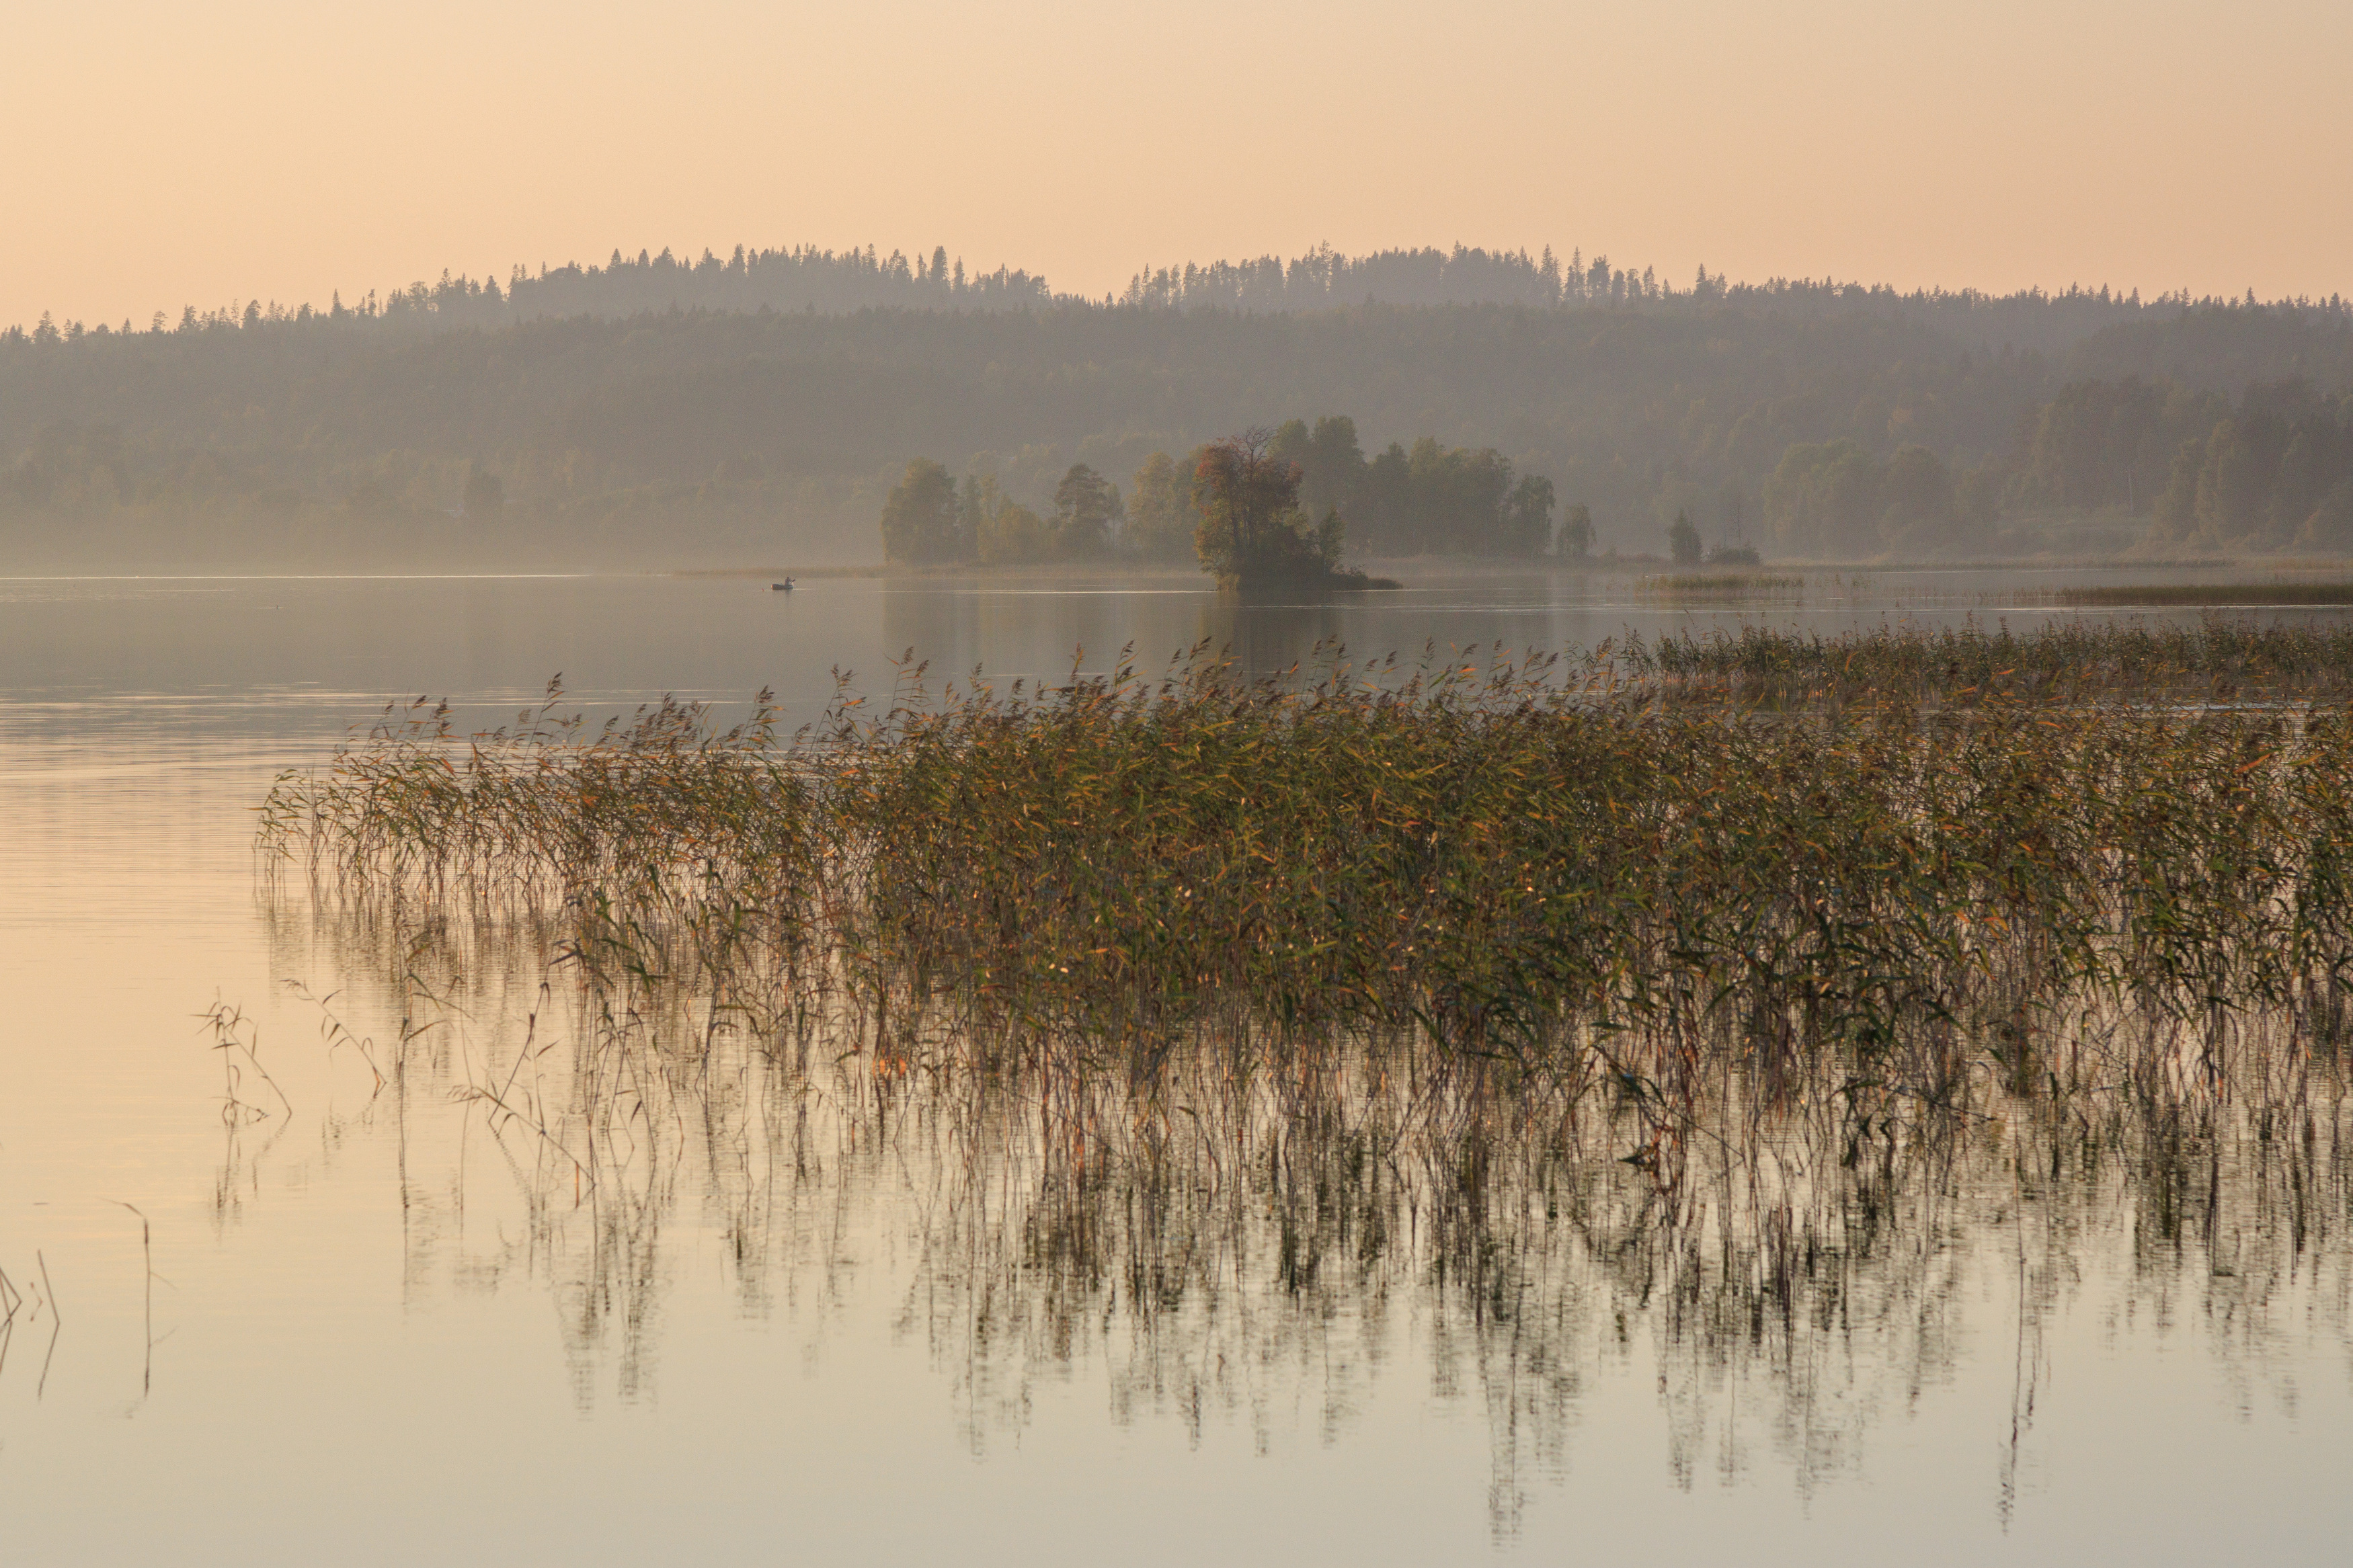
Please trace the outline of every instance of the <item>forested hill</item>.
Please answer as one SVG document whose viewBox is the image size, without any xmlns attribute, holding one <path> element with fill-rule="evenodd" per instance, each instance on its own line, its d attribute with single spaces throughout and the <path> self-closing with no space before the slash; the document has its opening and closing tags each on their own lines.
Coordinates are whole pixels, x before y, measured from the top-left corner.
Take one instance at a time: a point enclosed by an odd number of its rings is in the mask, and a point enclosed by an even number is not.
<svg viewBox="0 0 2353 1568">
<path fill-rule="evenodd" d="M 1013 297 L 1016 283 L 958 282 L 953 262 L 926 258 L 919 282 L 952 301 L 786 310 L 698 302 L 631 315 L 528 311 L 532 290 L 510 285 L 500 302 L 318 311 L 224 310 L 142 331 L 44 328 L 0 335 L 0 571 L 88 564 L 686 564 L 878 559 L 881 500 L 910 458 L 934 458 L 1040 505 L 1074 461 L 1125 484 L 1144 462 L 1243 426 L 1350 415 L 1369 455 L 1390 442 L 1488 447 L 1592 512 L 1598 547 L 1653 551 L 1679 512 L 1716 542 L 1741 535 L 1770 555 L 1829 558 L 2123 549 L 2148 541 L 2204 548 L 2338 548 L 2353 542 L 2353 488 L 2328 510 L 2353 466 L 2353 314 L 2339 303 L 2148 303 L 2101 295 L 1931 297 L 1814 285 L 1664 287 L 1555 262 L 1549 303 L 1334 304 L 1361 276 L 1288 303 L 1253 299 L 1246 268 L 1144 275 L 1123 303 Z M 1455 548 L 1442 518 L 1401 548 Z"/>
<path fill-rule="evenodd" d="M 1276 256 L 1141 268 L 1120 292 L 1099 299 L 1054 290 L 1044 277 L 1017 268 L 973 269 L 938 246 L 929 255 L 880 254 L 875 247 L 750 248 L 740 245 L 724 259 L 706 248 L 698 258 L 641 249 L 633 259 L 616 249 L 605 265 L 515 266 L 506 279 L 452 273 L 314 307 L 256 300 L 207 310 L 185 307 L 174 330 L 326 316 L 347 324 L 416 331 L 493 327 L 586 315 L 615 320 L 669 310 L 841 312 L 868 309 L 1009 310 L 1076 305 L 1287 313 L 1364 305 L 1506 305 L 1549 310 L 1587 307 L 1732 307 L 1757 312 L 1889 316 L 1929 326 L 1966 347 L 2059 353 L 2105 327 L 2197 306 L 2255 301 L 2191 300 L 2186 292 L 2149 300 L 2101 288 L 1994 295 L 1973 289 L 1900 290 L 1820 279 L 1736 283 L 1701 268 L 1684 287 L 1648 268 L 1615 267 L 1608 257 L 1461 247 L 1388 249 L 1353 257 L 1322 246 L 1288 259 Z M 79 334 L 81 323 L 48 323 L 63 338 Z M 147 324 L 155 331 L 174 324 L 160 313 Z"/>
</svg>

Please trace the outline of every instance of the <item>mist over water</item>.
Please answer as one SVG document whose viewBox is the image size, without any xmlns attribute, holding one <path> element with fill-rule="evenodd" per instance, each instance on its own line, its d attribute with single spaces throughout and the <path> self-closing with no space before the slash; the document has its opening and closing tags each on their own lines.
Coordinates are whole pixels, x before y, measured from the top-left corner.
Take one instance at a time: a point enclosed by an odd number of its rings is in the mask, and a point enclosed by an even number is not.
<svg viewBox="0 0 2353 1568">
<path fill-rule="evenodd" d="M 788 730 L 822 714 L 839 667 L 879 701 L 902 656 L 1036 682 L 1108 668 L 1129 643 L 1144 669 L 1205 638 L 1271 673 L 1335 640 L 1358 654 L 1579 645 L 1678 626 L 2041 621 L 2060 577 L 2015 574 L 1809 581 L 1767 603 L 1676 605 L 1610 580 L 1435 573 L 1400 594 L 1237 606 L 1181 576 L 1083 584 L 998 576 L 766 584 L 666 579 L 29 581 L 1 583 L 0 948 L 16 1040 L 0 1061 L 0 1268 L 25 1304 L 0 1331 L 0 1504 L 24 1562 L 406 1560 L 425 1555 L 973 1557 L 1008 1561 L 1668 1552 L 1939 1561 L 2323 1556 L 2347 1523 L 2330 1458 L 2353 1433 L 2341 1111 L 2317 1092 L 2275 1121 L 2251 1097 L 2193 1126 L 1994 1120 L 1854 1145 L 1803 1121 L 1754 1143 L 1736 1108 L 1671 1184 L 1617 1124 L 1507 1115 L 1457 1068 L 1304 1047 L 1282 1073 L 1232 1073 L 1214 1032 L 1170 1067 L 1172 1116 L 1145 1119 L 1119 1074 L 981 1076 L 836 1059 L 820 1027 L 790 1051 L 735 1035 L 692 1060 L 651 1047 L 678 1019 L 599 1018 L 528 923 L 401 927 L 256 877 L 253 811 L 282 769 L 314 767 L 387 700 L 448 695 L 466 729 L 507 721 L 554 676 L 595 717 L 676 692 L 738 718 L 771 685 Z M 244 1015 L 225 1035 L 198 1018 L 216 1001 Z"/>
</svg>

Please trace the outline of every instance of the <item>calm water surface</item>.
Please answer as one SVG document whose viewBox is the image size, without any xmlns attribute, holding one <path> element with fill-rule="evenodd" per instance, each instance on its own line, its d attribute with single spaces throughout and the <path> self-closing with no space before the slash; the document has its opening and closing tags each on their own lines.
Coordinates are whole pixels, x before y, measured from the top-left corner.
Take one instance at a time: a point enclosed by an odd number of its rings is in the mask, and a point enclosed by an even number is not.
<svg viewBox="0 0 2353 1568">
<path fill-rule="evenodd" d="M 1271 670 L 1335 637 L 1365 655 L 1477 643 L 1551 648 L 1673 625 L 2040 618 L 2026 575 L 1891 576 L 1749 605 L 1675 610 L 1617 586 L 1534 574 L 1447 577 L 1352 604 L 1232 608 L 1181 576 L 1111 586 L 1037 581 L 812 581 L 788 598 L 746 582 L 646 579 L 0 580 L 0 1309 L 20 1302 L 0 1338 L 0 1552 L 10 1563 L 774 1560 L 906 1562 L 1664 1560 L 1857 1562 L 2337 1560 L 2353 1533 L 2353 1350 L 2341 1227 L 2298 1247 L 2242 1171 L 2216 1169 L 2218 1226 L 2168 1237 L 2128 1178 L 2033 1192 L 1989 1149 L 1789 1325 L 1713 1317 L 1603 1226 L 1530 1270 L 1533 1307 L 1469 1302 L 1410 1263 L 1284 1281 L 1240 1244 L 1221 1290 L 1145 1321 L 1113 1283 L 1054 1296 L 1021 1261 L 1019 1173 L 931 1167 L 918 1141 L 867 1150 L 857 1128 L 826 1130 L 823 1160 L 749 1110 L 723 1140 L 648 1136 L 654 1173 L 622 1213 L 571 1215 L 518 1145 L 454 1094 L 517 1030 L 533 992 L 484 985 L 402 1084 L 381 1091 L 359 1051 L 332 1047 L 305 987 L 371 1042 L 397 1035 L 383 990 L 321 929 L 257 893 L 250 813 L 280 769 L 309 765 L 390 698 L 448 694 L 469 721 L 495 721 L 556 675 L 592 710 L 672 693 L 736 705 L 770 685 L 795 722 L 822 711 L 839 668 L 878 695 L 908 649 L 941 669 L 1050 679 L 1134 645 L 1145 666 L 1206 637 Z M 196 1016 L 217 1000 L 243 1008 L 291 1110 L 239 1127 L 224 1119 L 225 1063 Z M 275 1104 L 248 1071 L 239 1096 Z"/>
</svg>

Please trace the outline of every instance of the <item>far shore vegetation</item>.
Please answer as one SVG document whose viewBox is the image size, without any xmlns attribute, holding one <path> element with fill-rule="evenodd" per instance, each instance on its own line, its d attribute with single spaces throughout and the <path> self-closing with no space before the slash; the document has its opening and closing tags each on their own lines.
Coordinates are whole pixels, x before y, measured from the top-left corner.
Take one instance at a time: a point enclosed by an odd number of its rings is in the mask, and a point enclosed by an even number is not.
<svg viewBox="0 0 2353 1568">
<path fill-rule="evenodd" d="M 1074 467 L 1122 487 L 1132 545 L 1184 553 L 1192 526 L 1181 512 L 1194 451 L 1240 426 L 1303 416 L 1302 506 L 1314 522 L 1336 507 L 1363 558 L 1575 556 L 1570 508 L 1587 508 L 1591 551 L 1717 562 L 2161 558 L 2353 553 L 2353 308 L 2341 300 L 2164 300 L 2085 288 L 2052 294 L 1912 293 L 1824 280 L 1668 280 L 1603 258 L 1437 249 L 1155 268 L 1112 300 L 1073 298 L 1018 269 L 972 269 L 938 248 L 911 257 L 799 247 L 689 258 L 666 252 L 481 280 L 461 277 L 316 306 L 248 300 L 115 323 L 43 320 L 0 331 L 0 570 L 180 565 L 688 568 L 778 560 L 819 566 L 875 561 L 874 518 L 916 453 L 983 487 L 972 552 L 1032 559 L 1086 545 L 1087 509 L 1057 499 Z M 1531 478 L 1552 486 L 1549 538 L 1511 498 Z"/>
</svg>

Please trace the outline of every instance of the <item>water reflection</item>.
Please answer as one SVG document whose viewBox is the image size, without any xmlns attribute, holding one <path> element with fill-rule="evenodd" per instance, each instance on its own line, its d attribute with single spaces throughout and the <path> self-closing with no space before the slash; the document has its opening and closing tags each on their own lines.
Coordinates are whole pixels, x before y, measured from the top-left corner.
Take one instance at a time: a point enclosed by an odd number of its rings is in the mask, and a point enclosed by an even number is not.
<svg viewBox="0 0 2353 1568">
<path fill-rule="evenodd" d="M 1179 577 L 1144 587 L 1108 585 L 1097 590 L 1045 585 L 1031 593 L 984 589 L 950 580 L 915 580 L 887 584 L 881 596 L 884 644 L 895 652 L 913 651 L 952 674 L 961 672 L 947 661 L 965 650 L 988 649 L 987 672 L 999 682 L 1065 679 L 1071 672 L 1075 655 L 1083 669 L 1109 668 L 1119 650 L 1133 645 L 1137 660 L 1147 667 L 1179 658 L 1198 644 L 1229 651 L 1240 670 L 1271 673 L 1309 660 L 1319 643 L 1338 641 L 1345 629 L 1378 605 L 1378 595 L 1359 593 L 1296 603 L 1272 600 L 1244 604 L 1200 586 L 1198 580 Z"/>
<path fill-rule="evenodd" d="M 1336 1126 L 1173 1142 L 1157 1178 L 1132 1129 L 1041 1145 L 1042 1086 L 995 1092 L 729 1037 L 708 1071 L 646 1046 L 631 1055 L 649 1111 L 597 1107 L 574 1002 L 533 960 L 470 953 L 418 971 L 448 1008 L 406 996 L 405 952 L 287 910 L 253 921 L 252 808 L 279 768 L 311 765 L 388 696 L 448 691 L 472 724 L 501 722 L 559 668 L 597 716 L 666 689 L 737 703 L 773 681 L 795 726 L 822 710 L 836 663 L 886 690 L 889 653 L 1056 676 L 1134 641 L 1147 666 L 1219 629 L 1197 587 L 1028 596 L 1008 608 L 858 581 L 784 596 L 759 584 L 596 579 L 476 584 L 355 581 L 1 589 L 0 961 L 19 1009 L 0 1067 L 0 1266 L 24 1298 L 0 1359 L 0 1502 L 12 1561 L 292 1560 L 326 1538 L 347 1558 L 729 1558 L 781 1539 L 827 1559 L 1092 1561 L 1113 1531 L 1137 1560 L 1198 1561 L 1247 1538 L 1266 1556 L 1452 1561 L 1486 1487 L 1499 1531 L 1586 1554 L 1883 1560 L 1893 1540 L 1924 1559 L 2325 1557 L 2345 1527 L 2332 1468 L 2347 1437 L 2343 1192 L 2334 1105 L 2315 1089 L 2313 1144 L 2235 1100 L 2210 1129 L 1976 1122 L 1935 1150 L 1910 1131 L 1868 1220 L 1840 1143 L 1790 1160 L 1841 1187 L 1706 1206 L 1705 1163 L 1663 1193 L 1600 1105 L 1549 1144 L 1495 1110 L 1477 1215 L 1457 1198 L 1443 1124 L 1405 1139 L 1381 1189 L 1352 1174 L 1340 1132 L 1386 1110 L 1340 1093 Z M 1570 584 L 1442 583 L 1417 565 L 1406 594 L 1331 607 L 1351 648 L 1592 644 L 1636 626 L 2038 619 L 2012 574 L 1759 610 L 1641 603 Z M 252 1007 L 299 1115 L 222 1122 L 223 1072 L 190 1016 L 217 994 Z M 114 1198 L 154 1215 L 154 1395 L 136 1412 L 147 1338 L 139 1224 Z M 307 981 L 374 1050 L 385 1083 L 270 976 Z M 471 1094 L 513 1076 L 516 1104 L 604 1174 L 593 1185 L 527 1123 Z M 1129 1258 L 1193 1260 L 1172 1300 L 1131 1293 Z M 384 1512 L 388 1485 L 435 1503 L 356 1539 L 348 1521 Z M 1332 627 L 1312 618 L 1254 656 L 1279 668 Z M 2006 1549 L 1990 1527 L 2009 1485 L 2027 1500 Z M 1204 1091 L 1170 1125 L 1235 1117 Z M 1285 1215 L 1314 1268 L 1282 1273 Z M 1786 1297 L 1759 1291 L 1774 1257 L 1792 1258 Z"/>
<path fill-rule="evenodd" d="M 579 1405 L 647 1397 L 658 1381 L 668 1302 L 696 1239 L 714 1237 L 741 1313 L 788 1321 L 815 1351 L 880 1289 L 900 1341 L 928 1354 L 976 1456 L 1020 1435 L 1043 1391 L 1076 1381 L 1102 1387 L 1112 1422 L 1244 1426 L 1263 1450 L 1284 1414 L 1309 1409 L 1324 1439 L 1344 1444 L 1377 1384 L 1401 1377 L 1486 1413 L 1494 1536 L 1514 1538 L 1528 1500 L 1574 1465 L 1590 1384 L 1655 1364 L 1675 1483 L 1778 1474 L 1804 1493 L 1861 1467 L 1874 1437 L 1972 1357 L 2013 1363 L 2011 1410 L 1987 1436 L 1995 1505 L 2008 1517 L 2049 1365 L 2045 1327 L 2087 1294 L 2117 1323 L 2197 1335 L 2246 1401 L 2295 1402 L 2290 1350 L 2310 1333 L 2348 1344 L 2346 1115 L 2331 1071 L 2285 1089 L 2259 1078 L 2170 1107 L 2017 1100 L 1995 1113 L 1856 1121 L 1803 1100 L 1764 1110 L 1736 1086 L 1700 1114 L 1673 1158 L 1647 1157 L 1637 1108 L 1420 1049 L 1410 1037 L 1269 1041 L 1204 1024 L 1166 1056 L 1014 1057 L 823 1017 L 756 1037 L 674 995 L 592 993 L 552 958 L 547 931 L 459 923 L 413 929 L 287 900 L 269 912 L 277 971 L 344 987 L 322 1047 L 348 1054 L 329 1140 L 367 1132 L 397 1140 L 406 1291 L 544 1290 L 554 1300 Z M 217 1192 L 225 1222 L 248 1200 L 280 1132 L 232 1115 Z"/>
</svg>

